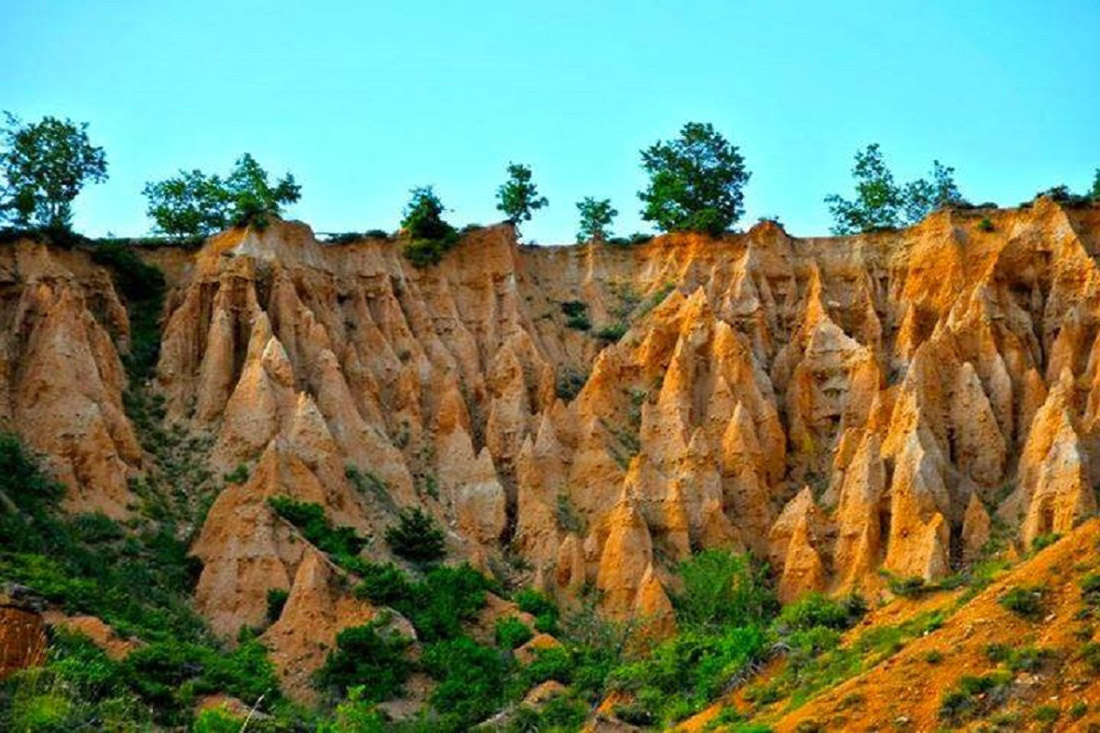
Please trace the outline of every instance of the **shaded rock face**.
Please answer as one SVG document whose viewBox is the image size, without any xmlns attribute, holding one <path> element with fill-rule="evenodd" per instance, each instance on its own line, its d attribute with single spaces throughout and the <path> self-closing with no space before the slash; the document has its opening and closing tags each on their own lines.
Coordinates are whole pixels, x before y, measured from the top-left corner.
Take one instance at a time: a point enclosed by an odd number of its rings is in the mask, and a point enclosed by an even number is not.
<svg viewBox="0 0 1100 733">
<path fill-rule="evenodd" d="M 1021 542 L 1070 529 L 1097 508 L 1092 488 L 1100 477 L 1100 270 L 1100 209 L 1064 209 L 1045 198 L 1020 211 L 940 212 L 908 230 L 843 238 L 795 239 L 771 222 L 717 241 L 694 235 L 669 235 L 635 247 L 518 247 L 508 226 L 474 230 L 439 266 L 413 269 L 393 242 L 320 245 L 303 224 L 277 222 L 263 231 L 233 230 L 213 238 L 197 254 L 173 257 L 155 390 L 164 396 L 168 422 L 211 438 L 210 467 L 217 475 L 245 463 L 251 478 L 219 495 L 193 550 L 204 566 L 195 601 L 220 634 L 263 621 L 268 588 L 289 589 L 292 599 L 327 598 L 328 610 L 304 611 L 305 599 L 277 627 L 295 665 L 313 654 L 296 640 L 293 620 L 324 614 L 327 637 L 359 614 L 308 560 L 312 551 L 265 503 L 274 494 L 322 504 L 331 519 L 369 537 L 368 555 L 387 558 L 382 533 L 403 506 L 421 505 L 446 528 L 450 554 L 489 570 L 518 555 L 522 578 L 568 602 L 584 587 L 599 588 L 609 614 L 669 617 L 669 590 L 676 563 L 702 548 L 747 549 L 771 561 L 786 600 L 808 591 L 879 587 L 879 571 L 934 580 L 978 555 L 995 522 L 1017 529 Z M 125 476 L 142 469 L 142 457 L 121 406 L 127 319 L 105 273 L 73 254 L 22 244 L 0 252 L 0 415 L 45 454 L 70 488 L 70 506 L 125 513 Z M 592 331 L 568 327 L 569 302 L 582 301 Z M 622 325 L 627 333 L 612 343 L 596 337 L 601 328 Z M 989 233 L 977 227 L 984 215 L 995 224 Z"/>
<path fill-rule="evenodd" d="M 141 466 L 141 452 L 132 425 L 123 411 L 122 394 L 127 382 L 119 355 L 129 349 L 129 320 L 106 269 L 93 265 L 86 255 L 21 241 L 13 245 L 0 247 L 0 430 L 17 430 L 29 448 L 42 455 L 52 473 L 67 486 L 66 507 L 73 511 L 100 511 L 118 519 L 126 515 L 130 496 L 126 480 Z"/>
</svg>

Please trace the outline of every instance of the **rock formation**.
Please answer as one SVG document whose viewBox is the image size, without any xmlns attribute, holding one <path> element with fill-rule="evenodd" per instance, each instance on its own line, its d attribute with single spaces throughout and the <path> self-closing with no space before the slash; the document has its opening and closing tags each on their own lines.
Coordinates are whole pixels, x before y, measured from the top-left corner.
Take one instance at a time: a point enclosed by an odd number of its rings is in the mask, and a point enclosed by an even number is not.
<svg viewBox="0 0 1100 733">
<path fill-rule="evenodd" d="M 935 580 L 977 556 L 996 516 L 1026 545 L 1042 534 L 1067 531 L 1095 510 L 1100 444 L 1100 208 L 1067 208 L 1043 198 L 1020 210 L 940 211 L 910 229 L 839 238 L 794 239 L 772 221 L 718 240 L 678 233 L 633 246 L 518 247 L 508 225 L 471 230 L 443 263 L 418 270 L 402 256 L 400 244 L 374 239 L 326 246 L 300 222 L 224 232 L 195 253 L 149 252 L 151 263 L 172 257 L 159 361 L 152 390 L 165 398 L 166 423 L 211 442 L 208 464 L 216 476 L 243 464 L 250 478 L 220 493 L 192 550 L 204 565 L 195 600 L 216 631 L 227 636 L 262 619 L 268 588 L 287 589 L 292 599 L 269 635 L 290 668 L 314 653 L 299 639 L 303 627 L 323 628 L 325 639 L 363 613 L 329 583 L 314 550 L 268 509 L 267 498 L 281 494 L 322 505 L 330 519 L 367 537 L 370 557 L 388 557 L 381 535 L 402 507 L 420 505 L 446 528 L 450 554 L 490 571 L 517 557 L 516 574 L 568 603 L 586 587 L 598 588 L 610 614 L 667 616 L 676 563 L 703 547 L 748 549 L 772 562 L 784 599 L 807 591 L 881 587 L 880 571 Z M 82 254 L 25 242 L 0 249 L 0 421 L 21 433 L 68 487 L 68 507 L 124 516 L 130 499 L 126 481 L 147 464 L 122 405 L 130 324 L 108 273 Z M 565 311 L 583 305 L 593 328 L 571 328 Z"/>
</svg>

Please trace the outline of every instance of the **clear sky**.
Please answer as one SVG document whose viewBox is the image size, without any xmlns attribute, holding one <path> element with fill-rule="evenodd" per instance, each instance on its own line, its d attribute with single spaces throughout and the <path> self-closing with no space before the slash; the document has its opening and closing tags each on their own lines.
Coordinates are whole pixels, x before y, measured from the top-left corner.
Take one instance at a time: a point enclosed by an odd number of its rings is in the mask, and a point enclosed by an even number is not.
<svg viewBox="0 0 1100 733">
<path fill-rule="evenodd" d="M 410 186 L 433 183 L 458 224 L 500 220 L 493 197 L 509 160 L 528 163 L 550 204 L 524 231 L 540 244 L 572 241 L 576 225 L 575 201 L 586 195 L 610 197 L 620 212 L 618 232 L 643 230 L 636 193 L 644 181 L 637 151 L 659 139 L 673 137 L 685 121 L 711 122 L 741 149 L 751 173 L 743 225 L 777 213 L 793 234 L 825 234 L 830 226 L 824 195 L 849 191 L 852 154 L 859 147 L 877 140 L 901 181 L 927 173 L 934 157 L 956 168 L 959 186 L 968 199 L 1013 205 L 1059 182 L 1084 190 L 1100 162 L 1100 2 L 1093 0 L 966 2 L 691 1 L 345 1 L 313 2 L 0 0 L 0 106 L 30 120 L 48 113 L 90 122 L 90 135 L 108 151 L 110 181 L 87 189 L 76 202 L 75 227 L 88 234 L 138 235 L 149 231 L 141 185 L 188 167 L 225 172 L 239 153 L 249 151 L 272 173 L 293 172 L 302 186 L 302 200 L 288 212 L 323 232 L 396 228 Z"/>
</svg>

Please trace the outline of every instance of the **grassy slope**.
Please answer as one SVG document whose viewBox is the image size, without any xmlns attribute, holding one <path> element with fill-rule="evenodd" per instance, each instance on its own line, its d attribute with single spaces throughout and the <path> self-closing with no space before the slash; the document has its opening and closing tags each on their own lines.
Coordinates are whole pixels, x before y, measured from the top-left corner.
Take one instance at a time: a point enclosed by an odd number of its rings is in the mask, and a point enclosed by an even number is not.
<svg viewBox="0 0 1100 733">
<path fill-rule="evenodd" d="M 888 647 L 865 653 L 862 666 L 853 676 L 841 677 L 804 702 L 789 696 L 754 710 L 742 691 L 683 723 L 683 730 L 715 728 L 724 709 L 735 705 L 751 719 L 780 731 L 807 730 L 934 730 L 940 728 L 971 728 L 987 723 L 1043 729 L 1046 723 L 1035 718 L 1053 717 L 1049 707 L 1058 710 L 1057 728 L 1085 729 L 1089 723 L 1100 723 L 1100 677 L 1081 655 L 1084 646 L 1097 638 L 1094 617 L 1100 614 L 1082 594 L 1080 583 L 1087 574 L 1100 571 L 1100 520 L 1093 520 L 1000 576 L 971 599 L 960 590 L 934 593 L 917 600 L 900 599 L 870 614 L 844 637 L 848 649 L 862 636 L 876 632 L 895 641 L 896 652 Z M 960 679 L 998 673 L 1011 680 L 996 690 L 974 695 L 974 712 L 952 722 L 939 714 L 944 696 L 959 687 Z M 1018 648 L 1030 645 L 1050 652 L 1036 670 L 1013 671 L 989 658 L 986 647 L 997 644 Z M 1035 619 L 1027 619 L 1003 607 L 998 600 L 1013 587 L 1043 588 L 1042 611 Z M 943 611 L 942 625 L 910 639 L 892 632 L 899 625 L 938 610 Z M 782 674 L 787 663 L 771 664 L 746 690 L 765 685 Z M 1090 706 L 1082 716 L 1080 702 Z"/>
</svg>

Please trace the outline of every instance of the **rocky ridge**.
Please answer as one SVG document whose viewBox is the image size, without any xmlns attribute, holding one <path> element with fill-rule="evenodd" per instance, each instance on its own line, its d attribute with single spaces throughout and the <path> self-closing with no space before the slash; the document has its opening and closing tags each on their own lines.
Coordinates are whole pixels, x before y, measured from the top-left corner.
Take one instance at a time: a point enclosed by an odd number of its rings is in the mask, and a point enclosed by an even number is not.
<svg viewBox="0 0 1100 733">
<path fill-rule="evenodd" d="M 795 239 L 771 221 L 717 241 L 694 235 L 666 235 L 636 246 L 521 247 L 507 225 L 473 230 L 440 265 L 416 270 L 385 239 L 326 246 L 299 222 L 225 232 L 194 253 L 159 248 L 143 255 L 169 277 L 160 356 L 151 390 L 164 398 L 166 424 L 209 440 L 208 465 L 218 475 L 246 466 L 248 479 L 219 493 L 192 549 L 203 564 L 195 601 L 216 632 L 228 636 L 264 620 L 268 589 L 286 589 L 291 599 L 267 636 L 276 661 L 317 657 L 301 630 L 324 622 L 325 634 L 366 617 L 309 546 L 271 511 L 265 499 L 282 494 L 323 505 L 331 520 L 371 538 L 367 555 L 388 558 L 381 536 L 400 507 L 422 505 L 445 525 L 452 556 L 551 593 L 564 603 L 595 587 L 607 614 L 623 617 L 641 614 L 670 621 L 676 562 L 703 547 L 742 547 L 771 560 L 784 600 L 811 590 L 878 592 L 889 575 L 936 580 L 974 556 L 994 528 L 1006 527 L 1024 547 L 1040 536 L 1067 532 L 1095 510 L 1100 447 L 1099 208 L 1070 209 L 1041 198 L 1026 210 L 941 211 L 911 229 L 841 238 Z M 68 487 L 67 507 L 122 517 L 140 508 L 129 482 L 150 468 L 122 404 L 127 379 L 119 357 L 130 348 L 127 312 L 108 272 L 77 252 L 24 241 L 0 250 L 0 421 L 19 432 Z"/>
</svg>

